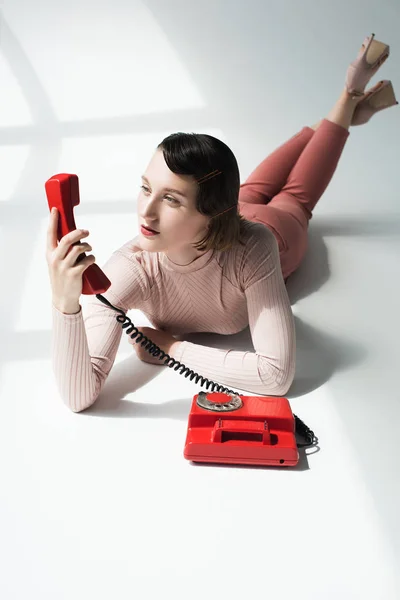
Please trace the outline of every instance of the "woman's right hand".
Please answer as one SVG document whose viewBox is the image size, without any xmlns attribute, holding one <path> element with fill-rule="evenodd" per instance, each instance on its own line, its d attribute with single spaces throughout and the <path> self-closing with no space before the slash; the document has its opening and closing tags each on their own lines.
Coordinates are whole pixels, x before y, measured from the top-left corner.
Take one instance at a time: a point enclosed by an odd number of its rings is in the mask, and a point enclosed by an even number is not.
<svg viewBox="0 0 400 600">
<path fill-rule="evenodd" d="M 51 212 L 47 236 L 47 244 L 46 255 L 52 291 L 53 303 L 62 313 L 75 313 L 80 311 L 79 300 L 82 293 L 83 282 L 82 277 L 85 270 L 95 262 L 95 257 L 91 255 L 85 256 L 85 252 L 93 249 L 88 243 L 80 243 L 81 239 L 89 235 L 89 231 L 77 229 L 67 234 L 58 242 L 57 234 L 59 214 L 57 210 Z"/>
</svg>

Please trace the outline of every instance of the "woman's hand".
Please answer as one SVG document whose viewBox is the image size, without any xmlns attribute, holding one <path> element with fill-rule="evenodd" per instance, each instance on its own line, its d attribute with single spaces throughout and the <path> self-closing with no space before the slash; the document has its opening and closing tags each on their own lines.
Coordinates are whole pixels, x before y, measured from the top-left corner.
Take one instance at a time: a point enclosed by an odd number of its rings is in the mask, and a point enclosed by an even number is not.
<svg viewBox="0 0 400 600">
<path fill-rule="evenodd" d="M 173 352 L 173 347 L 180 343 L 172 336 L 166 332 L 149 327 L 138 327 L 137 329 L 145 336 L 148 338 L 162 350 L 166 353 L 171 356 L 171 352 Z M 166 366 L 164 363 L 165 358 L 161 360 L 149 353 L 141 343 L 135 341 L 139 336 L 138 334 L 135 339 L 128 337 L 129 344 L 132 344 L 138 358 L 144 362 L 161 366 Z"/>
<path fill-rule="evenodd" d="M 79 299 L 82 292 L 84 271 L 91 265 L 95 263 L 95 257 L 91 255 L 86 256 L 85 252 L 93 249 L 87 242 L 80 243 L 81 239 L 89 235 L 88 231 L 76 229 L 64 235 L 58 244 L 57 237 L 57 232 L 60 215 L 54 208 L 51 212 L 47 234 L 47 244 L 46 255 L 52 291 L 52 297 L 53 303 L 58 310 L 67 314 L 73 314 L 80 311 Z"/>
</svg>

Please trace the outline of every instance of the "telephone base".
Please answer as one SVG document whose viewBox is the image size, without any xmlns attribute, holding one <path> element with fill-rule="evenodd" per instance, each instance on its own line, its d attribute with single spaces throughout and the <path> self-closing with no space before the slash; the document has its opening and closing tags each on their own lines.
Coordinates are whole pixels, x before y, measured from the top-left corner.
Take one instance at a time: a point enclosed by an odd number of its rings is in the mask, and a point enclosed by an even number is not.
<svg viewBox="0 0 400 600">
<path fill-rule="evenodd" d="M 298 464 L 299 456 L 295 435 L 295 421 L 288 399 L 280 397 L 237 396 L 218 392 L 201 392 L 194 396 L 190 413 L 184 451 L 184 458 L 193 462 L 208 463 L 277 466 L 294 466 Z"/>
</svg>

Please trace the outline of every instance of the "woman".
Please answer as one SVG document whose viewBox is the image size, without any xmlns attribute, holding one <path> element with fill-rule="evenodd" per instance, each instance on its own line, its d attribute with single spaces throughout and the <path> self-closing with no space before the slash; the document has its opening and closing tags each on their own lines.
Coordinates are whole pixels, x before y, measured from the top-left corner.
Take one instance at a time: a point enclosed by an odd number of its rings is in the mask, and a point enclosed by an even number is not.
<svg viewBox="0 0 400 600">
<path fill-rule="evenodd" d="M 348 137 L 350 125 L 365 124 L 376 111 L 397 104 L 390 81 L 380 82 L 366 93 L 365 86 L 389 55 L 389 47 L 375 40 L 373 34 L 363 42 L 358 58 L 348 68 L 345 88 L 328 116 L 313 127 L 305 127 L 262 162 L 241 186 L 236 158 L 222 141 L 208 135 L 177 133 L 165 138 L 158 147 L 145 172 L 138 200 L 140 235 L 114 252 L 102 269 L 113 284 L 104 295 L 112 304 L 125 312 L 133 308 L 140 309 L 155 327 L 139 329 L 168 354 L 202 376 L 229 387 L 263 395 L 286 395 L 293 380 L 295 369 L 295 328 L 285 282 L 300 264 L 306 251 L 308 224 L 315 206 L 331 179 Z M 53 367 L 60 395 L 74 412 L 83 410 L 95 402 L 113 365 L 123 331 L 114 311 L 94 297 L 90 299 L 84 319 L 79 303 L 82 287 L 82 273 L 95 260 L 92 254 L 77 264 L 78 254 L 93 249 L 86 243 L 74 245 L 89 233 L 77 230 L 67 235 L 57 244 L 57 215 L 52 215 L 49 227 L 47 257 L 53 295 Z M 255 353 L 215 349 L 175 339 L 182 334 L 198 332 L 237 333 L 249 325 Z M 139 357 L 146 362 L 162 364 L 130 339 Z"/>
</svg>

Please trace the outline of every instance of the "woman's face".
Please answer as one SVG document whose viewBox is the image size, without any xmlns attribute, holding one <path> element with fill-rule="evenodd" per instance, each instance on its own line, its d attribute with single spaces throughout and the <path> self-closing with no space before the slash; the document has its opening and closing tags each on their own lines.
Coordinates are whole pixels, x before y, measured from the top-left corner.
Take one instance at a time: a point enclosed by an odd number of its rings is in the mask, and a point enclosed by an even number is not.
<svg viewBox="0 0 400 600">
<path fill-rule="evenodd" d="M 203 254 L 191 246 L 205 236 L 210 218 L 199 213 L 195 206 L 197 189 L 198 185 L 193 176 L 175 174 L 170 170 L 165 162 L 162 150 L 156 150 L 142 177 L 142 184 L 138 199 L 138 217 L 140 233 L 140 244 L 143 250 L 151 252 L 164 252 L 174 262 L 178 264 L 185 264 Z M 143 234 L 141 230 L 142 224 L 158 232 L 158 234 L 150 237 Z"/>
</svg>

